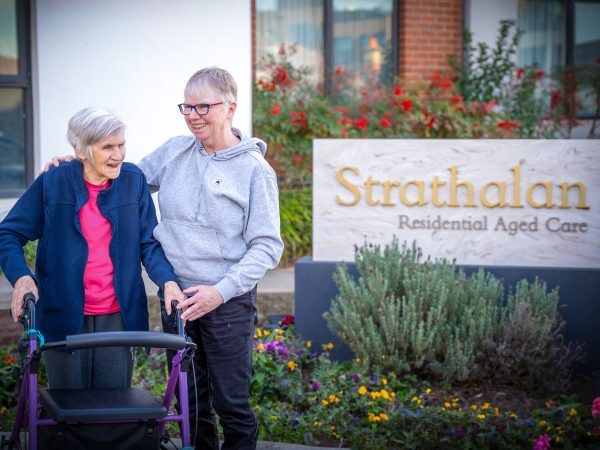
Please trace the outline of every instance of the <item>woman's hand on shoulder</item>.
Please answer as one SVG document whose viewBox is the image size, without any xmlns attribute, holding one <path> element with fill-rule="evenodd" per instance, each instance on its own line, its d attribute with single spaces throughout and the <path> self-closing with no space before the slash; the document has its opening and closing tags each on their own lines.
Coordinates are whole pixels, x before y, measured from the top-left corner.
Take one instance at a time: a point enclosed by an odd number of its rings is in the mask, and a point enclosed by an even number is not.
<svg viewBox="0 0 600 450">
<path fill-rule="evenodd" d="M 57 167 L 59 166 L 61 162 L 67 162 L 71 161 L 76 158 L 75 157 L 74 155 L 65 155 L 61 156 L 53 156 L 51 160 L 52 161 L 46 162 L 46 163 L 43 168 L 41 173 L 49 172 L 47 171 L 53 166 Z"/>
<path fill-rule="evenodd" d="M 11 309 L 12 317 L 14 322 L 18 322 L 23 306 L 23 299 L 25 295 L 30 292 L 32 293 L 37 301 L 39 297 L 37 285 L 31 276 L 26 275 L 19 278 L 13 287 Z"/>
</svg>

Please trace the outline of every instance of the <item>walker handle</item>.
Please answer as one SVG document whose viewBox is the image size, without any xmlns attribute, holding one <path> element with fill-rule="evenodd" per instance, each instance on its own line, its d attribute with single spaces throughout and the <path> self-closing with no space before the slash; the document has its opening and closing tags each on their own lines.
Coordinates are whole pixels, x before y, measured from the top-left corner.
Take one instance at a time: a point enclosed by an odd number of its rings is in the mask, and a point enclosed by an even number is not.
<svg viewBox="0 0 600 450">
<path fill-rule="evenodd" d="M 25 330 L 35 329 L 35 306 L 36 300 L 32 292 L 27 292 L 23 297 L 22 309 L 18 319 L 20 323 L 24 326 Z M 12 311 L 11 314 L 12 317 Z"/>
<path fill-rule="evenodd" d="M 184 327 L 183 322 L 181 317 L 182 313 L 182 309 L 177 309 L 178 300 L 172 300 L 171 302 L 172 314 L 176 314 L 177 326 L 178 335 L 181 336 L 185 336 L 184 331 Z"/>
<path fill-rule="evenodd" d="M 67 336 L 65 347 L 69 350 L 75 350 L 84 348 L 99 347 L 121 346 L 128 347 L 141 347 L 164 348 L 176 350 L 182 349 L 186 347 L 186 341 L 184 337 L 166 333 L 158 332 L 136 331 L 114 331 L 112 332 L 102 332 L 86 333 Z"/>
</svg>

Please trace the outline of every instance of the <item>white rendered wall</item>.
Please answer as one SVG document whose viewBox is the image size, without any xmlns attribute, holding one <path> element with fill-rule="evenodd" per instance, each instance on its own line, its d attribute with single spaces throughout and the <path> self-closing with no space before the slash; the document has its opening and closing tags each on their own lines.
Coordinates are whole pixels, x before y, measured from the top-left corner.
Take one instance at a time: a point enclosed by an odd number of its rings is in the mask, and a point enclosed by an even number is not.
<svg viewBox="0 0 600 450">
<path fill-rule="evenodd" d="M 473 43 L 484 42 L 491 47 L 494 47 L 501 20 L 517 20 L 518 6 L 518 0 L 465 0 L 465 25 L 473 34 Z"/>
<path fill-rule="evenodd" d="M 35 113 L 36 171 L 53 155 L 71 153 L 65 138 L 68 118 L 85 106 L 98 106 L 115 112 L 127 125 L 127 160 L 135 163 L 170 137 L 189 133 L 182 117 L 175 106 L 183 100 L 183 88 L 189 76 L 202 67 L 215 65 L 229 70 L 238 83 L 238 107 L 233 124 L 246 133 L 251 132 L 251 17 L 250 2 L 246 0 L 229 0 L 225 2 L 200 0 L 36 0 L 34 21 L 34 107 Z"/>
</svg>

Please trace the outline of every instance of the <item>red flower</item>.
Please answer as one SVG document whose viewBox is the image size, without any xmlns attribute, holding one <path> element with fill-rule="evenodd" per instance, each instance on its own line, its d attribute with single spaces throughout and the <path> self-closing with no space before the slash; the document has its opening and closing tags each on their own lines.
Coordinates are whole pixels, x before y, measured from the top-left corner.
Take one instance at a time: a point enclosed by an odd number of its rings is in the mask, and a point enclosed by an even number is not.
<svg viewBox="0 0 600 450">
<path fill-rule="evenodd" d="M 598 397 L 593 401 L 592 408 L 592 417 L 596 419 L 600 419 L 600 397 Z"/>
<path fill-rule="evenodd" d="M 404 112 L 408 112 L 411 110 L 412 104 L 412 100 L 406 100 L 399 103 L 403 108 L 406 111 Z"/>
<path fill-rule="evenodd" d="M 517 80 L 523 79 L 522 78 L 523 76 L 525 71 L 524 68 L 520 67 L 516 69 L 515 75 Z"/>
<path fill-rule="evenodd" d="M 281 320 L 280 325 L 283 329 L 285 326 L 294 325 L 295 323 L 295 317 L 292 315 L 287 315 Z"/>
<path fill-rule="evenodd" d="M 303 158 L 302 156 L 297 154 L 297 155 L 294 156 L 294 162 L 298 165 L 302 164 Z"/>
<path fill-rule="evenodd" d="M 428 128 L 432 129 L 435 121 L 435 118 L 432 114 L 428 122 L 427 123 Z"/>
<path fill-rule="evenodd" d="M 448 89 L 452 88 L 453 84 L 450 77 L 448 76 L 441 77 L 438 71 L 434 71 L 433 75 L 432 86 L 437 87 L 439 87 L 443 89 Z"/>
<path fill-rule="evenodd" d="M 551 94 L 551 100 L 550 107 L 551 109 L 555 109 L 557 107 L 560 100 L 562 96 L 560 92 L 556 91 L 553 91 Z"/>
<path fill-rule="evenodd" d="M 9 363 L 15 363 L 15 359 L 11 356 L 9 355 L 7 355 L 3 358 Z"/>
<path fill-rule="evenodd" d="M 276 66 L 275 69 L 275 75 L 276 79 L 280 82 L 278 83 L 282 85 L 287 81 L 288 77 L 288 72 L 286 67 L 284 66 Z"/>
<path fill-rule="evenodd" d="M 545 72 L 544 71 L 540 69 L 536 69 L 534 73 L 534 77 L 537 81 L 538 80 L 545 76 Z"/>
<path fill-rule="evenodd" d="M 380 125 L 384 127 L 391 127 L 391 123 L 387 117 L 385 117 L 380 120 Z"/>
<path fill-rule="evenodd" d="M 298 125 L 300 127 L 304 127 L 308 126 L 308 122 L 306 117 L 306 113 L 303 111 L 291 111 L 290 113 L 290 117 L 292 124 Z"/>
<path fill-rule="evenodd" d="M 517 121 L 509 120 L 504 120 L 506 121 L 501 121 L 497 123 L 497 128 L 503 130 L 512 131 L 519 128 L 521 124 Z"/>
<path fill-rule="evenodd" d="M 263 80 L 259 80 L 259 82 L 258 83 L 261 88 L 266 91 L 273 91 L 275 88 L 275 83 L 273 80 L 267 81 Z"/>
<path fill-rule="evenodd" d="M 270 111 L 271 114 L 274 115 L 279 115 L 281 111 L 281 103 L 275 103 Z"/>
<path fill-rule="evenodd" d="M 459 104 L 463 101 L 463 97 L 462 96 L 458 96 L 452 95 L 450 99 L 450 101 L 451 105 L 456 106 Z"/>
<path fill-rule="evenodd" d="M 364 131 L 366 130 L 368 124 L 368 120 L 366 118 L 362 118 L 360 119 L 356 119 L 354 124 L 356 128 L 361 130 Z"/>
<path fill-rule="evenodd" d="M 366 99 L 370 96 L 369 95 L 368 91 L 365 90 L 361 92 L 361 96 Z"/>
<path fill-rule="evenodd" d="M 344 71 L 344 68 L 340 66 L 337 66 L 335 69 L 335 74 L 336 76 L 340 76 Z"/>
<path fill-rule="evenodd" d="M 344 128 L 341 129 L 341 134 L 344 138 L 348 136 L 348 129 Z"/>
<path fill-rule="evenodd" d="M 336 110 L 346 115 L 349 114 L 349 109 L 345 107 L 337 105 L 333 108 Z"/>
<path fill-rule="evenodd" d="M 397 85 L 394 89 L 394 92 L 393 92 L 395 96 L 402 96 L 403 94 L 402 89 L 398 86 Z"/>
</svg>

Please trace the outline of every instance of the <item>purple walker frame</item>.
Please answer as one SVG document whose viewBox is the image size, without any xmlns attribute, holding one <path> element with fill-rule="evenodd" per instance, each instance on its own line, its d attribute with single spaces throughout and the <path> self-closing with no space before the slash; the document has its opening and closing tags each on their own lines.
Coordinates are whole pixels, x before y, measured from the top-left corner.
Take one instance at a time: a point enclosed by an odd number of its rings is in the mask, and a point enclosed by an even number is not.
<svg viewBox="0 0 600 450">
<path fill-rule="evenodd" d="M 35 329 L 35 302 L 33 296 L 26 294 L 24 301 L 24 306 L 20 321 L 24 324 L 28 350 L 20 382 L 17 408 L 13 428 L 8 442 L 3 439 L 0 448 L 16 449 L 21 447 L 20 431 L 24 425 L 28 425 L 29 445 L 30 450 L 38 450 L 38 438 L 37 433 L 38 427 L 57 425 L 59 422 L 53 419 L 37 418 L 42 405 L 38 405 L 37 394 L 37 365 L 43 351 L 48 348 L 65 347 L 68 343 L 69 335 L 66 341 L 43 345 L 38 349 L 37 342 L 38 338 Z M 156 419 L 160 436 L 164 435 L 164 428 L 167 422 L 179 422 L 181 427 L 182 441 L 182 450 L 194 448 L 190 446 L 190 422 L 188 404 L 188 385 L 187 372 L 181 369 L 182 363 L 186 359 L 191 359 L 195 344 L 185 339 L 183 324 L 181 318 L 181 311 L 174 309 L 177 313 L 179 335 L 175 335 L 153 332 L 117 332 L 93 333 L 86 335 L 76 335 L 72 338 L 103 335 L 119 335 L 125 343 L 137 338 L 139 343 L 131 346 L 145 346 L 148 342 L 152 343 L 159 342 L 167 336 L 174 338 L 183 338 L 185 342 L 182 348 L 178 349 L 172 361 L 172 366 L 162 404 L 169 411 L 177 385 L 179 389 L 180 414 L 167 413 L 166 417 Z M 106 423 L 115 424 L 136 422 L 136 420 L 116 420 L 114 421 L 95 421 L 89 423 Z M 161 349 L 161 344 L 155 346 Z"/>
</svg>

